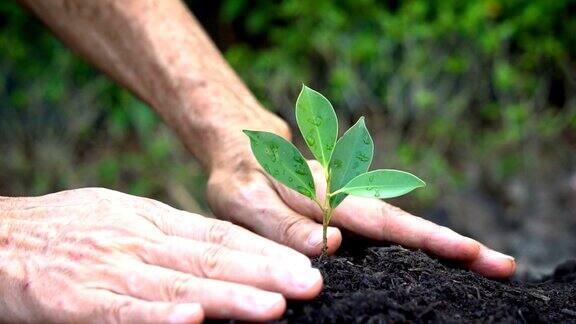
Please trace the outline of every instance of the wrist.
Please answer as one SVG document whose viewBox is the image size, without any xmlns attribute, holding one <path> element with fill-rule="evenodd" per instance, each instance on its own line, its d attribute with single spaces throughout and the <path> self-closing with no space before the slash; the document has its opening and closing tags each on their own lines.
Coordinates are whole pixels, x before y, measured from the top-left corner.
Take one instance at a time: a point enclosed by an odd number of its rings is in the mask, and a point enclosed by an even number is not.
<svg viewBox="0 0 576 324">
<path fill-rule="evenodd" d="M 181 94 L 174 104 L 178 107 L 166 110 L 172 112 L 169 116 L 163 116 L 167 121 L 178 133 L 183 142 L 209 173 L 214 169 L 224 167 L 244 156 L 244 152 L 250 152 L 249 139 L 243 134 L 242 130 L 247 129 L 267 131 L 275 133 L 290 140 L 291 134 L 288 124 L 279 117 L 262 107 L 249 91 L 241 82 L 218 82 L 210 80 L 199 82 L 179 89 Z"/>
</svg>

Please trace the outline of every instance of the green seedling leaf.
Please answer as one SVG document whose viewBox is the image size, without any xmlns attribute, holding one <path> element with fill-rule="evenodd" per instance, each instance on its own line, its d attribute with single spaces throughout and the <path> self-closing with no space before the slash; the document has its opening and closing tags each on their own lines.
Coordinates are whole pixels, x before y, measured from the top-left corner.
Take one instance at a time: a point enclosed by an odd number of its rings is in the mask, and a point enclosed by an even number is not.
<svg viewBox="0 0 576 324">
<path fill-rule="evenodd" d="M 373 142 L 368 130 L 365 125 L 364 117 L 361 117 L 356 124 L 346 131 L 342 137 L 337 142 L 330 161 L 330 192 L 334 192 L 343 187 L 351 180 L 357 176 L 364 173 L 369 169 L 373 156 L 374 147 Z M 340 193 L 330 197 L 330 207 L 336 208 L 348 194 Z"/>
<path fill-rule="evenodd" d="M 303 84 L 303 86 L 296 103 L 296 118 L 298 126 L 307 144 L 314 156 L 322 165 L 326 170 L 327 168 L 337 139 L 338 127 L 337 118 L 334 110 L 330 102 L 321 94 Z"/>
<path fill-rule="evenodd" d="M 275 179 L 290 188 L 295 190 L 309 198 L 316 199 L 315 188 L 312 174 L 303 156 L 293 144 L 278 135 L 269 132 L 245 130 L 243 132 L 250 138 L 251 148 L 254 155 L 259 163 L 264 169 L 269 174 Z"/>
<path fill-rule="evenodd" d="M 303 156 L 294 145 L 276 134 L 259 131 L 243 130 L 249 136 L 253 154 L 267 173 L 286 186 L 297 191 L 313 200 L 322 211 L 322 248 L 321 257 L 327 256 L 328 247 L 327 230 L 336 207 L 349 195 L 376 198 L 389 198 L 402 195 L 426 185 L 421 179 L 407 172 L 395 170 L 378 170 L 366 172 L 371 164 L 374 152 L 374 146 L 363 117 L 354 125 L 336 142 L 338 131 L 337 117 L 329 101 L 319 93 L 303 85 L 296 104 L 296 119 L 300 130 L 307 144 L 314 156 L 323 166 L 326 183 L 328 200 L 320 201 L 317 196 L 311 171 Z"/>
<path fill-rule="evenodd" d="M 376 198 L 390 198 L 399 196 L 407 193 L 417 188 L 425 186 L 425 182 L 413 175 L 407 172 L 396 170 L 385 169 L 383 170 L 376 170 L 365 173 L 358 176 L 353 179 L 342 188 L 333 193 L 334 194 L 341 192 L 356 196 Z"/>
</svg>

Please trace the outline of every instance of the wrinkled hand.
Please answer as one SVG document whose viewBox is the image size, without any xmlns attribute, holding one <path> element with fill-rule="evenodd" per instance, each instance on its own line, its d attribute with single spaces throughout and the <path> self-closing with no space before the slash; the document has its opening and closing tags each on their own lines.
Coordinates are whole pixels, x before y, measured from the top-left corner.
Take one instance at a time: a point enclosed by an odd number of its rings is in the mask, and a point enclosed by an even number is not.
<svg viewBox="0 0 576 324">
<path fill-rule="evenodd" d="M 2 296 L 0 303 L 0 318 L 8 322 L 127 322 L 134 323 L 199 322 L 205 317 L 229 317 L 247 320 L 264 320 L 280 316 L 286 307 L 283 295 L 293 298 L 311 298 L 320 291 L 322 283 L 320 273 L 310 267 L 310 262 L 304 255 L 224 221 L 215 220 L 177 210 L 154 200 L 136 197 L 105 189 L 92 188 L 67 191 L 36 198 L 0 198 L 0 289 Z"/>
<path fill-rule="evenodd" d="M 217 216 L 242 225 L 257 233 L 309 255 L 317 255 L 321 253 L 322 237 L 322 213 L 317 204 L 296 192 L 285 187 L 266 175 L 249 152 L 236 155 L 237 162 L 213 171 L 208 182 L 208 200 Z M 372 239 L 391 241 L 411 248 L 422 249 L 440 257 L 460 261 L 470 269 L 488 277 L 503 278 L 511 276 L 515 270 L 515 262 L 513 258 L 490 249 L 476 241 L 458 234 L 450 229 L 415 216 L 380 200 L 348 196 L 335 211 L 331 223 L 334 227 L 328 228 L 328 252 L 332 253 L 340 246 L 342 237 L 338 227 L 347 229 Z M 318 196 L 323 200 L 326 188 L 322 167 L 317 161 L 309 161 L 314 178 Z"/>
</svg>

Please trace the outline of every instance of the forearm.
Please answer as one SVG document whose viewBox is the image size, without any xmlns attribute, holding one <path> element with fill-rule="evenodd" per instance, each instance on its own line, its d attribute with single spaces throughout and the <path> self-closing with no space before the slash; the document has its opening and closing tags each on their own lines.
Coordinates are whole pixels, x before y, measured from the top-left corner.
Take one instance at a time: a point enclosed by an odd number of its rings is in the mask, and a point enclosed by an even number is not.
<svg viewBox="0 0 576 324">
<path fill-rule="evenodd" d="M 198 23 L 179 0 L 105 0 L 93 1 L 71 0 L 21 0 L 32 10 L 68 44 L 83 56 L 118 82 L 128 88 L 157 111 L 170 126 L 175 129 L 183 141 L 206 168 L 211 169 L 224 162 L 225 158 L 220 155 L 239 143 L 247 144 L 240 129 L 251 128 L 274 131 L 289 138 L 289 132 L 284 122 L 264 110 L 223 58 Z"/>
</svg>

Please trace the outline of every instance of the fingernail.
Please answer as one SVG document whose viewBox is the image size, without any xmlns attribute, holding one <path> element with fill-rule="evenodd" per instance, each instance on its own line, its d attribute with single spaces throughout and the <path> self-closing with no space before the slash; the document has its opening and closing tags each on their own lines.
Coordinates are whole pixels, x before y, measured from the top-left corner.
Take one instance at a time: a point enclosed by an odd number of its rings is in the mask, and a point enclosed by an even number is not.
<svg viewBox="0 0 576 324">
<path fill-rule="evenodd" d="M 308 244 L 313 247 L 315 247 L 322 243 L 322 239 L 323 233 L 322 229 L 318 229 L 313 231 L 309 234 L 308 240 Z M 337 230 L 336 228 L 332 227 L 328 227 L 327 232 L 327 238 L 328 238 L 334 234 Z"/>
<path fill-rule="evenodd" d="M 198 313 L 201 312 L 201 306 L 198 304 L 180 304 L 175 306 L 168 320 L 171 323 L 184 323 L 189 322 L 193 320 L 198 317 Z"/>
<path fill-rule="evenodd" d="M 313 231 L 309 234 L 308 240 L 308 244 L 313 247 L 316 247 L 317 245 L 321 244 L 322 240 L 322 236 L 323 234 L 322 229 L 318 229 Z"/>
<path fill-rule="evenodd" d="M 250 304 L 258 310 L 265 311 L 269 310 L 273 308 L 277 305 L 282 302 L 283 298 L 281 294 L 273 293 L 268 293 L 260 292 L 251 296 Z M 253 307 L 248 310 L 254 311 Z"/>
<path fill-rule="evenodd" d="M 307 290 L 316 285 L 316 284 L 323 279 L 319 270 L 314 268 L 301 268 L 295 269 L 290 271 L 286 280 L 291 283 L 293 287 L 299 290 Z"/>
<path fill-rule="evenodd" d="M 489 258 L 500 259 L 506 259 L 510 261 L 515 261 L 515 258 L 509 255 L 504 254 L 494 250 L 489 249 L 491 250 L 488 250 L 487 255 Z"/>
</svg>

